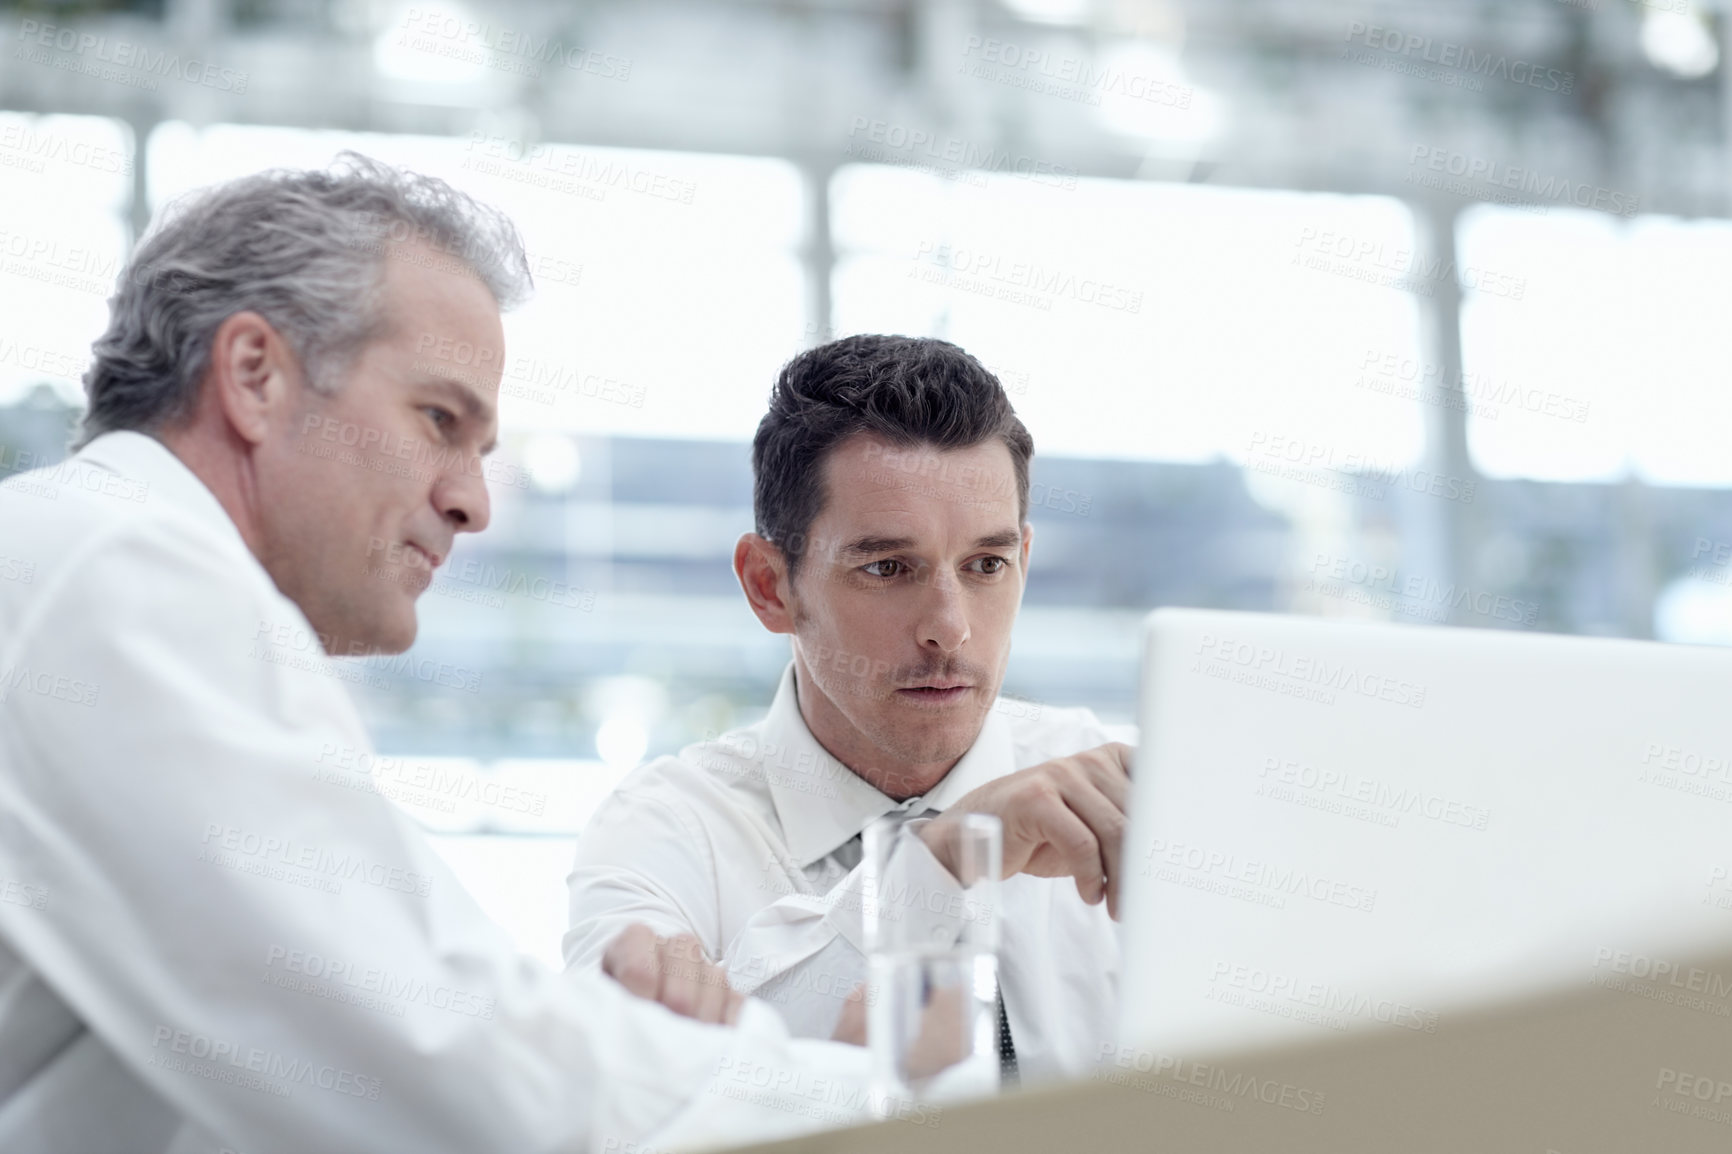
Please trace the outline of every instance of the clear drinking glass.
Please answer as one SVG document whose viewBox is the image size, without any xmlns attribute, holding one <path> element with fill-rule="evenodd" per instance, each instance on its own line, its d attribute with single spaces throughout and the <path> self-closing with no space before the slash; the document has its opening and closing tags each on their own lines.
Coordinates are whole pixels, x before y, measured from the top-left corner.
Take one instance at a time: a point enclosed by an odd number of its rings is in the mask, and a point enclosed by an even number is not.
<svg viewBox="0 0 1732 1154">
<path fill-rule="evenodd" d="M 996 816 L 970 814 L 941 826 L 944 856 L 955 864 L 951 874 L 920 837 L 920 830 L 932 820 L 891 815 L 868 825 L 863 838 L 863 918 L 869 965 L 868 1043 L 873 1057 L 875 1092 L 893 1099 L 919 1101 L 953 1100 L 994 1094 L 1000 1086 L 998 964 L 1002 827 Z"/>
</svg>

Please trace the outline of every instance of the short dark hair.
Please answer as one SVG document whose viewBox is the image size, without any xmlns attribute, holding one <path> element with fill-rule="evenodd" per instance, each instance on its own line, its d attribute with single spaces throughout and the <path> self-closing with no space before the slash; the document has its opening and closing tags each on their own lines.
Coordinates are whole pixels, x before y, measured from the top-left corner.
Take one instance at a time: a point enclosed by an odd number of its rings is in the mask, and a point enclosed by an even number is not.
<svg viewBox="0 0 1732 1154">
<path fill-rule="evenodd" d="M 962 449 L 1000 438 L 1010 452 L 1017 486 L 1019 521 L 1027 518 L 1032 437 L 1016 415 L 996 375 L 962 349 L 944 340 L 890 335 L 854 335 L 797 354 L 781 369 L 753 443 L 755 531 L 782 550 L 794 575 L 806 550 L 806 536 L 825 503 L 823 466 L 831 450 L 858 433 L 873 433 L 900 447 L 927 445 L 940 449 Z"/>
</svg>

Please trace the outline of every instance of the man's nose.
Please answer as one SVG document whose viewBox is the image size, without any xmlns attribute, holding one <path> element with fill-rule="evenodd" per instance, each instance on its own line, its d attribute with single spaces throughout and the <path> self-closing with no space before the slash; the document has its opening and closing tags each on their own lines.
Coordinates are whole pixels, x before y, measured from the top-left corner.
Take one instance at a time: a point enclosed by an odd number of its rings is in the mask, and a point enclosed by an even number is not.
<svg viewBox="0 0 1732 1154">
<path fill-rule="evenodd" d="M 440 513 L 460 532 L 480 532 L 488 526 L 491 516 L 491 504 L 480 460 L 473 460 L 468 468 L 453 468 L 443 475 L 434 493 L 434 502 Z"/>
<path fill-rule="evenodd" d="M 924 611 L 919 628 L 919 640 L 922 645 L 932 645 L 946 653 L 956 652 L 966 643 L 970 634 L 963 591 L 959 582 L 953 574 L 941 575 L 934 571 L 925 600 Z"/>
</svg>

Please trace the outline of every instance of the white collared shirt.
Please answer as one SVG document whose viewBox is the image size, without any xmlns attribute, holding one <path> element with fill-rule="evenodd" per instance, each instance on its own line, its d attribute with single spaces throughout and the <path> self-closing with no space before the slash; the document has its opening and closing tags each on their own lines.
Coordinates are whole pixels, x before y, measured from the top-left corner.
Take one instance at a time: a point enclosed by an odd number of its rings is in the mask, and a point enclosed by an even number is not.
<svg viewBox="0 0 1732 1154">
<path fill-rule="evenodd" d="M 516 954 L 409 820 L 347 768 L 370 761 L 368 739 L 342 685 L 355 668 L 327 660 L 304 614 L 278 591 L 212 493 L 161 443 L 133 432 L 104 435 L 67 463 L 0 484 L 0 1149 L 10 1154 L 193 1151 L 501 1152 L 659 1149 L 800 1131 L 867 1118 L 867 1060 L 856 1047 L 791 1040 L 774 1012 L 752 1001 L 737 1031 L 699 1025 L 634 997 L 599 974 L 558 974 Z"/>
<path fill-rule="evenodd" d="M 860 832 L 874 819 L 895 810 L 941 811 L 978 786 L 1009 773 L 1103 744 L 1111 739 L 1090 711 L 999 699 L 967 754 L 928 795 L 898 804 L 853 773 L 816 742 L 800 713 L 790 664 L 764 721 L 649 763 L 628 776 L 592 818 L 581 837 L 569 883 L 571 928 L 563 941 L 568 966 L 593 968 L 618 932 L 638 921 L 664 934 L 692 933 L 727 971 L 734 987 L 775 1004 L 797 1036 L 830 1037 L 845 997 L 867 976 L 861 919 Z M 1117 932 L 1104 907 L 1083 903 L 1072 880 L 1017 875 L 1004 882 L 1000 979 L 1020 1069 L 1025 1080 L 1084 1076 L 1115 1035 L 1120 952 Z M 933 860 L 932 884 L 961 891 Z"/>
</svg>

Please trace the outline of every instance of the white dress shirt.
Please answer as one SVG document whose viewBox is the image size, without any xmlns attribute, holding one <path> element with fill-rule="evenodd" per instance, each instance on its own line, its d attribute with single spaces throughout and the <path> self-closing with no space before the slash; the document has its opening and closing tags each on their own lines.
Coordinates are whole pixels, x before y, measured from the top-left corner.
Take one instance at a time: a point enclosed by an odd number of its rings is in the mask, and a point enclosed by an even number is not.
<svg viewBox="0 0 1732 1154">
<path fill-rule="evenodd" d="M 898 804 L 834 759 L 813 737 L 800 712 L 790 664 L 764 721 L 651 762 L 631 773 L 595 813 L 580 838 L 570 884 L 570 928 L 564 940 L 564 957 L 572 968 L 594 967 L 615 935 L 636 921 L 663 933 L 692 933 L 727 971 L 733 986 L 777 1005 L 796 1036 L 830 1037 L 846 996 L 867 976 L 861 917 L 861 832 L 872 820 L 895 810 L 939 812 L 989 780 L 1111 740 L 1090 711 L 998 699 L 971 749 L 930 794 Z M 1001 987 L 1023 1080 L 1085 1076 L 1115 1033 L 1120 952 L 1117 932 L 1104 907 L 1083 903 L 1072 880 L 1016 875 L 1002 885 Z M 930 883 L 960 897 L 960 887 L 933 859 Z"/>
<path fill-rule="evenodd" d="M 303 613 L 277 590 L 211 492 L 158 441 L 132 432 L 104 435 L 67 463 L 0 484 L 0 1149 L 9 1153 L 359 1152 L 636 1151 L 792 1132 L 865 1118 L 867 1061 L 856 1047 L 792 1040 L 771 1008 L 748 1002 L 738 1031 L 700 1025 L 638 1000 L 598 973 L 558 974 L 518 955 L 404 815 L 360 783 L 333 782 L 332 761 L 367 764 L 368 739 L 342 685 L 356 670 L 325 658 Z"/>
</svg>

